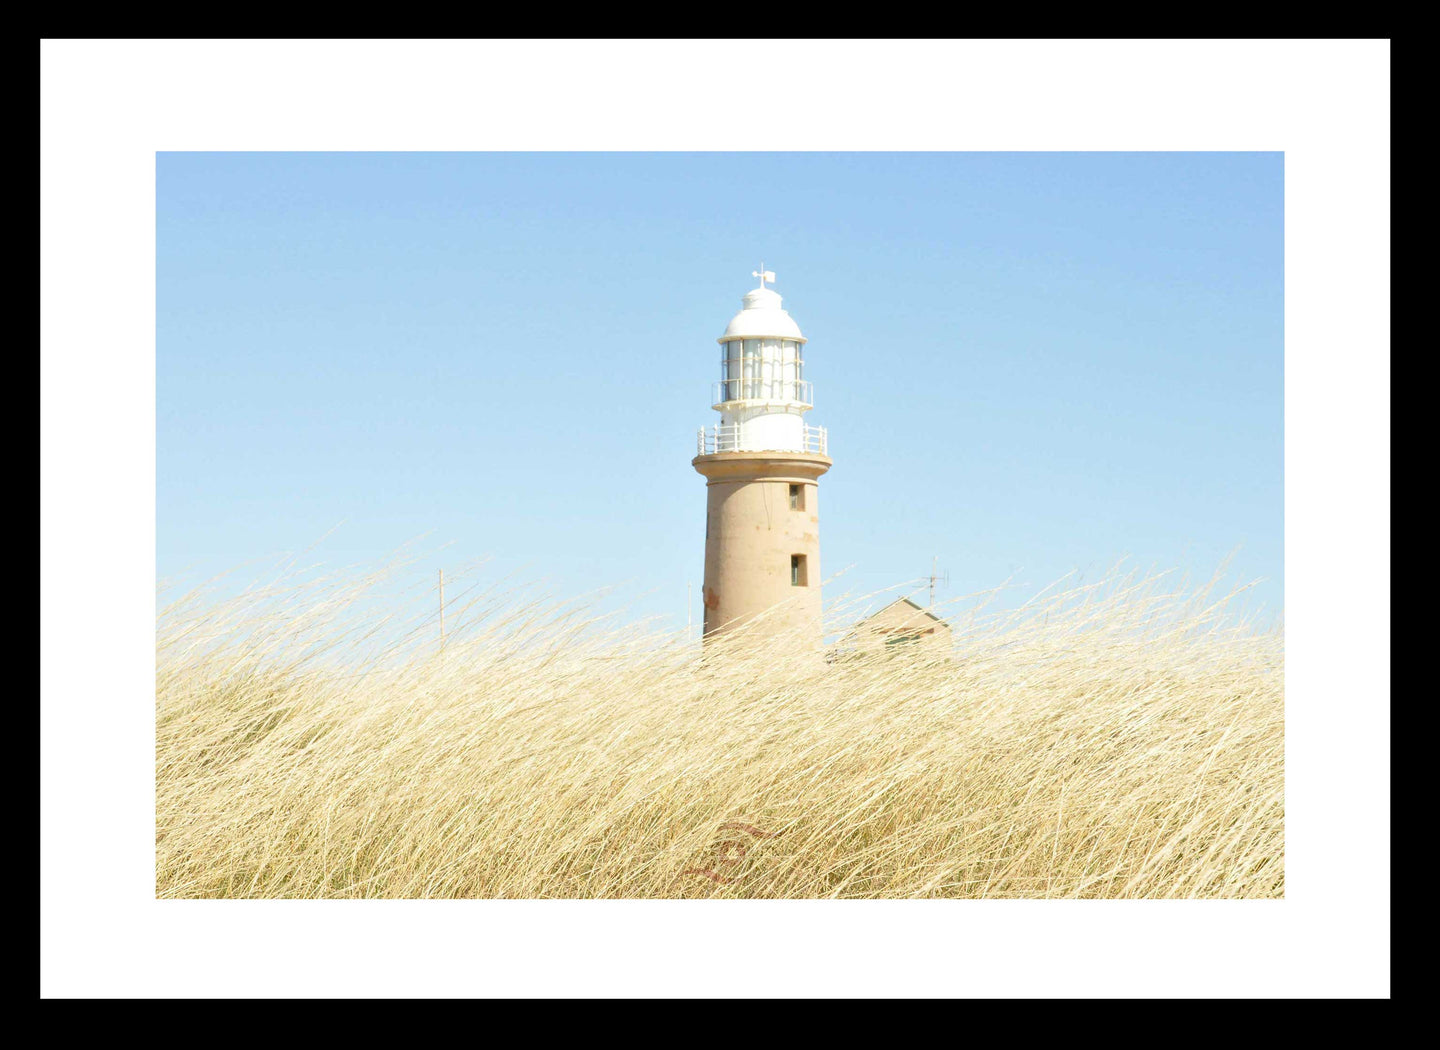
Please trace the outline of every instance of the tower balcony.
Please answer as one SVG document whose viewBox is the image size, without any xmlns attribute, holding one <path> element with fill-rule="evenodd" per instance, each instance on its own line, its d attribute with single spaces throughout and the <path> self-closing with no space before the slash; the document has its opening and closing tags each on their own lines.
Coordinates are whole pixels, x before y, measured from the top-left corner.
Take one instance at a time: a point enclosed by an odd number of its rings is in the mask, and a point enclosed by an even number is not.
<svg viewBox="0 0 1440 1050">
<path fill-rule="evenodd" d="M 809 409 L 814 406 L 813 395 L 813 383 L 801 380 L 756 378 L 723 379 L 712 383 L 712 406 L 718 410 L 723 406 L 743 401 L 785 405 L 799 405 Z"/>
<path fill-rule="evenodd" d="M 697 438 L 697 455 L 702 456 L 726 452 L 788 451 L 828 455 L 828 435 L 825 427 L 802 424 L 796 429 L 797 440 L 785 447 L 777 447 L 777 443 L 752 424 L 732 423 L 699 428 Z"/>
</svg>

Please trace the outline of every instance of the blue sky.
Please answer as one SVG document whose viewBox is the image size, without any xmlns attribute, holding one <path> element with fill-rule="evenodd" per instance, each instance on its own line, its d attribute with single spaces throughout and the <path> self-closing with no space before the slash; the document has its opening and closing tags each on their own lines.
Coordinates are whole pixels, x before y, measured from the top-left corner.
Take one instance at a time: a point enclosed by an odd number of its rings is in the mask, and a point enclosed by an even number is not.
<svg viewBox="0 0 1440 1050">
<path fill-rule="evenodd" d="M 513 572 L 566 596 L 612 585 L 629 615 L 685 620 L 686 584 L 702 581 L 705 483 L 689 464 L 719 366 L 716 342 L 762 260 L 807 338 L 806 371 L 835 464 L 820 487 L 823 574 L 847 570 L 839 589 L 875 590 L 928 574 L 933 555 L 950 575 L 942 600 L 1002 584 L 1041 586 L 1074 569 L 1093 580 L 1117 559 L 1206 577 L 1233 551 L 1232 580 L 1263 579 L 1249 599 L 1270 617 L 1283 609 L 1283 159 L 1281 153 L 164 154 L 157 155 L 157 567 L 161 578 L 197 578 L 317 545 L 310 561 L 375 565 L 423 534 L 421 573 L 488 559 L 483 578 Z"/>
</svg>

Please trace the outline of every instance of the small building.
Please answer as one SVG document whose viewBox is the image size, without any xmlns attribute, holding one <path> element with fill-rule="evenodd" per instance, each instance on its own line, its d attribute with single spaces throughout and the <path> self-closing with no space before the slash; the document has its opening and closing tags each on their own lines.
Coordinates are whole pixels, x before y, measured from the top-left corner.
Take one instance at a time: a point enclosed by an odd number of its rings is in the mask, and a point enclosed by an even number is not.
<svg viewBox="0 0 1440 1050">
<path fill-rule="evenodd" d="M 849 655 L 873 654 L 936 657 L 949 657 L 952 651 L 952 629 L 948 623 L 908 598 L 900 598 L 857 623 L 842 641 L 841 648 Z"/>
</svg>

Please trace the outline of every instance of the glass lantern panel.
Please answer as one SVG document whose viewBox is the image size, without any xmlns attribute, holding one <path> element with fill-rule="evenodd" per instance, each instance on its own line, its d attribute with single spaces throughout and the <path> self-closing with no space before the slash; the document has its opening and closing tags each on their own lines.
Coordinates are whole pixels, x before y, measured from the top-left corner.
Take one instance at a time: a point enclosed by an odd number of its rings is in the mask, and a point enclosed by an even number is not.
<svg viewBox="0 0 1440 1050">
<path fill-rule="evenodd" d="M 725 401 L 737 399 L 740 395 L 741 363 L 741 343 L 738 339 L 722 344 L 724 356 L 722 367 L 722 377 L 725 381 L 722 385 L 721 400 Z"/>
</svg>

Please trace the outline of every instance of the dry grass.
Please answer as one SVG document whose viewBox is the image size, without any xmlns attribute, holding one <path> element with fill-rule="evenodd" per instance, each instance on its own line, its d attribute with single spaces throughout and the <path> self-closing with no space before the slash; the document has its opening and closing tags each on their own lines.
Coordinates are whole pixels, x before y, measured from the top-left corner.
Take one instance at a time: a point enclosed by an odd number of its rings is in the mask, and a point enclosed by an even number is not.
<svg viewBox="0 0 1440 1050">
<path fill-rule="evenodd" d="M 218 604 L 192 594 L 160 614 L 157 680 L 157 895 L 164 897 L 1273 897 L 1283 896 L 1283 635 L 1225 623 L 1226 603 L 1208 592 L 1165 593 L 1160 580 L 1113 576 L 1102 584 L 1033 601 L 1016 613 L 958 617 L 953 661 L 807 659 L 798 643 L 757 626 L 705 651 L 635 628 L 606 629 L 581 609 L 497 592 L 472 595 L 447 614 L 450 638 L 439 653 L 433 623 L 388 642 L 386 615 L 369 612 L 375 581 L 287 583 Z M 849 622 L 854 609 L 834 609 L 835 624 Z"/>
</svg>

